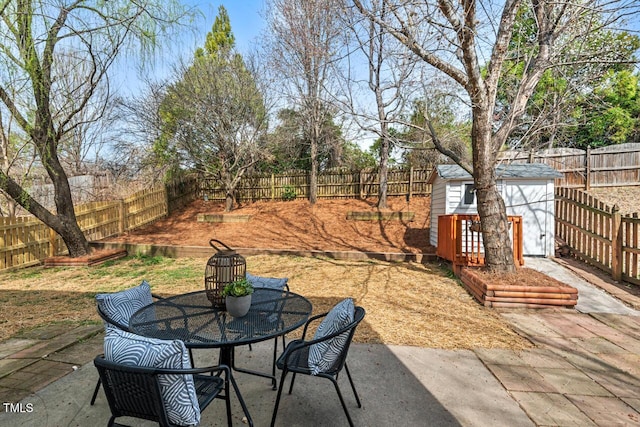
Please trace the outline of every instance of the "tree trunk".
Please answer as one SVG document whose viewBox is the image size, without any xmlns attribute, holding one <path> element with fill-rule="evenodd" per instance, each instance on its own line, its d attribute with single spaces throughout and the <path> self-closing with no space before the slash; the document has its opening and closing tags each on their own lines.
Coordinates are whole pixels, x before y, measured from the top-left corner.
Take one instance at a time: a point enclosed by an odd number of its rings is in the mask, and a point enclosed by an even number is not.
<svg viewBox="0 0 640 427">
<path fill-rule="evenodd" d="M 386 131 L 386 122 L 383 126 L 383 136 L 380 149 L 379 181 L 378 208 L 381 209 L 387 209 L 388 175 L 389 146 L 389 142 Z"/>
<path fill-rule="evenodd" d="M 318 158 L 319 130 L 318 132 L 319 123 L 313 123 L 313 127 L 311 139 L 310 143 L 311 169 L 310 173 L 309 192 L 309 200 L 312 205 L 317 202 L 318 168 Z M 316 114 L 315 117 L 319 117 Z"/>
<path fill-rule="evenodd" d="M 231 194 L 227 193 L 225 199 L 225 212 L 231 212 L 234 208 L 234 202 L 233 197 Z"/>
<path fill-rule="evenodd" d="M 492 138 L 490 114 L 491 108 L 484 108 L 485 112 L 477 111 L 473 114 L 472 132 L 474 179 L 478 212 L 481 222 L 485 261 L 486 268 L 491 271 L 501 273 L 510 273 L 515 272 L 515 266 L 511 241 L 509 233 L 509 224 L 507 218 L 505 204 L 497 188 L 496 169 L 496 159 L 492 148 Z"/>
<path fill-rule="evenodd" d="M 0 171 L 0 180 L 3 188 L 10 197 L 41 221 L 55 231 L 63 240 L 71 257 L 78 257 L 86 255 L 90 252 L 89 243 L 78 225 L 71 200 L 71 194 L 65 174 L 54 182 L 55 200 L 57 206 L 59 206 L 57 215 L 54 215 L 34 199 L 16 182 L 10 177 Z M 67 204 L 71 209 L 66 208 Z M 66 181 L 67 185 L 63 185 Z"/>
</svg>

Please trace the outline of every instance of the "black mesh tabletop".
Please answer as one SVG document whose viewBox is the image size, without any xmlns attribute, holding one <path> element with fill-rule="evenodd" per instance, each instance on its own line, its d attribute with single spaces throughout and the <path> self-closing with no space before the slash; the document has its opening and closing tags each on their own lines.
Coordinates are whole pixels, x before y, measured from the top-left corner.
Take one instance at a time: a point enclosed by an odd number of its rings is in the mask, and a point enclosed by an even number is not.
<svg viewBox="0 0 640 427">
<path fill-rule="evenodd" d="M 132 332 L 144 336 L 162 339 L 178 339 L 184 341 L 187 347 L 196 348 L 211 348 L 241 345 L 265 340 L 292 331 L 305 323 L 311 313 L 312 305 L 307 299 L 300 295 L 284 290 L 256 288 L 252 296 L 251 308 L 246 316 L 234 318 L 222 309 L 214 308 L 208 299 L 205 290 L 162 299 L 134 313 L 130 320 L 129 326 Z"/>
</svg>

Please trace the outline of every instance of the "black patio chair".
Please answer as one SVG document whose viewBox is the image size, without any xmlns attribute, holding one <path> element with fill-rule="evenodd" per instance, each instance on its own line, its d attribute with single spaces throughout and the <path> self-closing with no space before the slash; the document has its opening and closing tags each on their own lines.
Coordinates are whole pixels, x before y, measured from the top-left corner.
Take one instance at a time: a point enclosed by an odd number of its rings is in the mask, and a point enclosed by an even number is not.
<svg viewBox="0 0 640 427">
<path fill-rule="evenodd" d="M 309 319 L 305 325 L 301 339 L 291 341 L 287 346 L 284 352 L 278 359 L 276 363 L 278 368 L 282 370 L 277 396 L 272 416 L 271 426 L 274 426 L 286 376 L 289 372 L 293 373 L 289 389 L 289 395 L 292 392 L 296 374 L 302 374 L 329 379 L 333 384 L 348 420 L 350 426 L 354 425 L 337 382 L 338 376 L 344 367 L 356 400 L 358 408 L 362 407 L 359 397 L 346 362 L 348 351 L 356 328 L 365 316 L 365 310 L 361 307 L 355 307 L 353 321 L 347 325 L 332 333 L 326 335 L 321 338 L 304 341 L 310 323 L 327 316 L 328 313 L 317 315 Z M 309 354 L 313 345 L 320 343 L 328 343 L 338 337 L 343 338 L 338 346 L 333 345 L 332 350 L 337 356 L 330 366 L 323 368 L 321 372 L 314 372 L 314 367 L 310 366 L 309 359 Z"/>
<path fill-rule="evenodd" d="M 99 303 L 95 306 L 99 315 L 103 321 L 105 328 L 110 327 L 115 327 L 124 331 L 130 332 L 127 316 L 121 316 L 117 319 L 113 316 L 111 316 L 104 311 Z M 90 404 L 90 405 L 94 405 L 98 393 L 101 385 L 101 379 L 99 378 L 95 387 Z M 146 291 L 146 287 L 150 286 L 144 280 L 139 286 L 128 290 L 111 294 L 109 295 L 115 295 L 130 292 L 134 289 L 144 286 Z M 151 300 L 163 300 L 161 296 L 151 293 Z M 189 353 L 192 365 L 192 367 L 194 362 L 191 349 L 189 349 Z M 141 308 L 144 305 L 140 305 Z"/>
<path fill-rule="evenodd" d="M 214 367 L 183 369 L 174 369 L 154 368 L 126 365 L 106 360 L 102 354 L 94 359 L 94 363 L 100 375 L 111 413 L 108 426 L 114 426 L 116 418 L 126 416 L 158 422 L 160 426 L 171 426 L 180 425 L 171 423 L 166 400 L 161 387 L 159 376 L 192 376 L 200 413 L 216 398 L 225 400 L 228 426 L 232 425 L 229 382 L 230 370 L 227 366 L 221 365 Z M 171 389 L 172 393 L 176 393 L 175 387 Z"/>
</svg>

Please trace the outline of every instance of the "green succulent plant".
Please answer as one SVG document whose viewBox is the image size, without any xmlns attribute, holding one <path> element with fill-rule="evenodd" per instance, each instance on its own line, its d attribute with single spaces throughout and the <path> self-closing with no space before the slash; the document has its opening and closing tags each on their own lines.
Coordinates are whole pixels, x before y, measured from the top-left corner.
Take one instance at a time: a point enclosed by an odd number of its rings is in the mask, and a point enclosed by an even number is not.
<svg viewBox="0 0 640 427">
<path fill-rule="evenodd" d="M 223 289 L 222 295 L 225 297 L 227 296 L 240 297 L 252 294 L 254 291 L 254 289 L 250 282 L 245 278 L 234 281 L 226 285 Z"/>
</svg>

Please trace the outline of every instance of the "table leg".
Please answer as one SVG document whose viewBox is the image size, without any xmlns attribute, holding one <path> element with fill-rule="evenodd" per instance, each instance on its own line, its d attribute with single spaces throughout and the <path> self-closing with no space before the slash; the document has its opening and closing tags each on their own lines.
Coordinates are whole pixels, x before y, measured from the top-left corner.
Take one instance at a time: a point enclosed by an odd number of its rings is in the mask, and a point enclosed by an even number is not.
<svg viewBox="0 0 640 427">
<path fill-rule="evenodd" d="M 247 407 L 241 394 L 237 384 L 233 376 L 232 372 L 230 372 L 230 380 L 245 415 L 247 419 L 249 426 L 253 427 L 253 422 Z M 220 352 L 219 363 L 231 367 L 233 363 L 233 347 L 221 347 Z"/>
<path fill-rule="evenodd" d="M 272 389 L 277 391 L 277 385 L 275 373 L 271 375 L 265 373 L 247 369 L 241 368 L 235 366 L 235 359 L 234 354 L 232 349 L 231 361 L 231 365 L 229 365 L 231 369 L 240 372 L 252 375 L 270 379 L 272 384 Z M 275 359 L 276 350 L 274 348 L 274 361 Z"/>
</svg>

